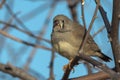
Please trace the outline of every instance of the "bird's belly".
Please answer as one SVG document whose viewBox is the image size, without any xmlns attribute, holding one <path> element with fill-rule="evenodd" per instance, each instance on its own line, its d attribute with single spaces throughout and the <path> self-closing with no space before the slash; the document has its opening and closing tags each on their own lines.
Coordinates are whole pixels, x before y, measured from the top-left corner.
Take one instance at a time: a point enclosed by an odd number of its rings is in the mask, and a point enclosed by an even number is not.
<svg viewBox="0 0 120 80">
<path fill-rule="evenodd" d="M 53 45 L 56 51 L 61 55 L 69 59 L 73 58 L 77 55 L 78 49 L 77 48 L 73 46 L 69 43 L 65 41 L 59 41 L 59 42 Z"/>
</svg>

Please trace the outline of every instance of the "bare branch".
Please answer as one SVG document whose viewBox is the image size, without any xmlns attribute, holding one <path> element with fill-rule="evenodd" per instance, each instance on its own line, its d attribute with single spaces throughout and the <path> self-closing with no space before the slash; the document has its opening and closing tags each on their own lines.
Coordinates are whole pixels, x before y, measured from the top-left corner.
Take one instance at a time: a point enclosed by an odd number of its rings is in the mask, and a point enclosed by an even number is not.
<svg viewBox="0 0 120 80">
<path fill-rule="evenodd" d="M 111 41 L 113 53 L 115 62 L 115 67 L 117 72 L 120 72 L 120 50 L 119 45 L 120 47 L 119 42 L 119 35 L 118 37 L 119 33 L 119 22 L 120 22 L 118 17 L 120 13 L 120 0 L 117 0 L 113 1 L 113 11 L 112 20 L 111 31 L 110 35 L 112 39 L 112 41 Z"/>
<path fill-rule="evenodd" d="M 27 13 L 21 16 L 20 19 L 24 21 L 28 21 L 32 19 L 36 16 L 38 15 L 49 8 L 50 8 L 50 4 L 46 3 L 45 4 L 39 5 L 37 8 L 33 9 Z"/>
<path fill-rule="evenodd" d="M 104 25 L 103 27 L 101 27 L 98 31 L 94 33 L 92 37 L 94 38 L 94 37 L 105 29 Z"/>
<path fill-rule="evenodd" d="M 43 36 L 46 31 L 46 30 L 48 27 L 49 22 L 52 15 L 54 11 L 56 4 L 56 0 L 54 0 L 51 6 L 51 8 L 45 21 L 43 25 L 42 29 L 40 33 L 40 36 Z"/>
<path fill-rule="evenodd" d="M 117 79 L 115 78 L 119 79 L 120 75 L 115 72 L 108 67 L 106 65 L 99 62 L 95 60 L 90 57 L 83 54 L 79 54 L 79 58 L 84 60 L 92 64 L 93 64 L 93 66 L 97 67 L 111 76 L 111 78 L 114 78 Z"/>
<path fill-rule="evenodd" d="M 26 61 L 26 64 L 24 66 L 24 70 L 27 71 L 28 71 L 30 63 L 31 63 L 34 57 L 36 50 L 34 48 Z"/>
<path fill-rule="evenodd" d="M 70 10 L 70 12 L 74 21 L 77 22 L 78 22 L 76 9 L 75 9 L 79 1 L 80 0 L 67 0 L 68 6 Z"/>
<path fill-rule="evenodd" d="M 103 80 L 110 79 L 110 76 L 106 73 L 102 71 L 99 71 L 101 72 L 91 74 L 89 75 L 79 77 L 70 79 L 71 80 Z"/>
<path fill-rule="evenodd" d="M 85 18 L 84 13 L 84 5 L 81 5 L 81 7 L 82 19 L 84 27 L 87 29 L 86 26 Z M 84 2 L 84 0 L 82 0 L 81 4 L 85 3 Z"/>
<path fill-rule="evenodd" d="M 1 34 L 11 39 L 24 44 L 27 45 L 34 47 L 41 48 L 47 50 L 51 50 L 49 51 L 53 50 L 44 46 L 42 46 L 35 44 L 24 41 L 11 35 L 1 30 L 0 29 L 0 34 Z"/>
<path fill-rule="evenodd" d="M 0 71 L 7 73 L 15 77 L 21 78 L 23 80 L 35 80 L 37 79 L 27 73 L 21 69 L 13 66 L 14 65 L 6 64 L 8 65 L 2 64 L 0 62 Z"/>
<path fill-rule="evenodd" d="M 0 23 L 3 24 L 7 25 L 16 29 L 26 34 L 39 40 L 42 40 L 46 42 L 50 43 L 50 40 L 45 39 L 40 36 L 35 36 L 37 35 L 32 34 L 29 32 L 21 29 L 15 25 L 11 24 L 5 22 L 0 20 Z"/>
<path fill-rule="evenodd" d="M 15 15 L 14 14 L 12 10 L 7 3 L 6 5 L 5 3 L 6 8 L 10 14 L 21 26 L 21 27 L 27 31 L 28 31 L 32 34 L 31 32 L 20 19 Z"/>
<path fill-rule="evenodd" d="M 109 33 L 110 33 L 111 27 L 108 19 L 105 11 L 101 5 L 100 6 L 100 1 L 96 0 L 95 1 L 97 5 L 99 2 L 99 10 L 103 19 L 104 23 L 108 33 Z M 110 34 L 108 34 L 108 35 L 109 35 Z"/>
<path fill-rule="evenodd" d="M 120 75 L 115 72 L 106 66 L 106 65 L 99 62 L 95 60 L 90 57 L 85 55 L 83 53 L 79 54 L 79 56 L 78 57 L 77 55 L 71 64 L 72 69 L 75 64 L 76 66 L 76 62 L 81 59 L 86 61 L 90 63 L 94 66 L 97 67 L 108 74 L 109 74 L 112 79 L 119 80 L 120 79 Z M 66 79 L 65 74 L 67 77 L 67 73 L 66 75 L 65 73 L 64 78 L 61 79 L 64 80 Z M 68 68 L 67 71 L 69 71 Z"/>
<path fill-rule="evenodd" d="M 88 76 L 90 74 L 92 74 L 92 67 L 89 63 L 85 61 L 84 64 L 85 65 L 88 72 Z"/>
<path fill-rule="evenodd" d="M 50 75 L 48 80 L 55 80 L 54 75 L 54 62 L 55 54 L 54 50 L 52 50 L 52 54 L 50 64 L 49 69 L 50 67 Z"/>
</svg>

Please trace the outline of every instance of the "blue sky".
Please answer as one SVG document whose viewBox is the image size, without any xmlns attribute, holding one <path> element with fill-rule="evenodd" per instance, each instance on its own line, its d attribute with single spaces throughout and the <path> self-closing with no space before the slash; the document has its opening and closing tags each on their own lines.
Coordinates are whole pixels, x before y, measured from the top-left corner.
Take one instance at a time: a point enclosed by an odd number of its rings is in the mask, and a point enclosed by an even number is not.
<svg viewBox="0 0 120 80">
<path fill-rule="evenodd" d="M 37 0 L 33 1 L 27 0 L 8 0 L 7 3 L 10 3 L 11 8 L 15 14 L 16 13 L 17 13 L 17 17 L 21 20 L 28 29 L 35 34 L 38 35 L 38 33 L 41 29 L 42 28 L 47 16 L 48 16 L 50 9 L 49 5 L 51 5 L 51 2 L 46 0 Z M 9 62 L 14 64 L 14 65 L 22 68 L 26 61 L 33 48 L 34 47 L 27 46 L 7 38 L 0 35 L 3 39 L 4 37 L 6 41 L 6 45 L 4 45 L 4 49 L 2 51 L 0 62 L 3 63 L 7 63 Z M 32 62 L 29 67 L 42 75 L 47 79 L 49 76 L 49 66 L 51 55 L 51 53 L 52 52 L 41 49 L 37 49 L 36 53 Z M 45 34 L 44 37 L 45 38 L 50 40 L 50 36 L 52 29 L 52 20 L 54 17 L 55 16 L 59 14 L 63 14 L 67 16 L 72 19 L 71 16 L 70 12 L 67 5 L 66 1 L 62 1 L 58 3 L 57 4 L 53 12 L 52 17 L 50 17 L 49 23 Z M 106 29 L 103 30 L 103 31 L 94 38 L 95 42 L 99 45 L 100 48 L 104 53 L 112 58 L 112 53 L 109 41 L 107 37 Z M 56 55 L 55 57 L 54 72 L 56 80 L 62 79 L 61 78 L 63 73 L 62 66 L 68 63 L 68 60 L 65 58 L 57 54 Z M 85 16 L 87 28 L 89 25 L 94 12 L 95 6 L 95 4 L 93 0 L 85 0 Z M 10 34 L 28 42 L 35 43 L 35 39 L 19 31 L 12 28 L 12 29 L 9 30 L 9 34 Z M 112 0 L 101 0 L 101 4 L 104 8 L 107 13 L 108 18 L 111 23 L 112 15 Z M 93 25 L 93 27 L 91 33 L 92 35 L 100 29 L 100 27 L 104 26 L 104 25 L 103 21 L 99 12 L 98 11 L 97 17 Z M 81 76 L 86 74 L 87 72 L 84 65 L 82 64 L 79 65 L 75 67 L 75 72 L 70 74 L 70 77 L 76 77 Z M 20 54 L 19 49 L 24 46 L 28 50 L 24 51 L 23 52 L 18 61 L 20 63 L 15 63 L 15 61 L 13 62 L 9 56 L 11 55 L 9 54 L 13 54 L 12 52 L 17 55 Z M 3 20 L 7 22 L 9 20 L 10 16 L 5 6 L 3 6 L 3 7 L 0 11 L 0 20 Z M 46 4 L 42 9 L 38 10 L 38 14 L 37 14 L 34 16 L 30 16 L 26 18 L 26 17 L 30 11 L 31 12 L 33 10 L 39 6 L 43 5 Z M 82 23 L 81 14 L 81 8 L 79 3 L 77 6 L 77 8 L 79 23 L 83 24 Z M 107 63 L 108 66 L 112 68 L 113 67 L 114 67 L 113 61 L 109 62 L 111 63 Z M 51 47 L 51 45 L 46 43 L 42 41 L 41 44 L 45 46 Z M 22 28 L 20 24 L 15 20 L 12 23 L 17 25 L 21 28 Z M 3 25 L 0 24 L 1 29 Z M 12 49 L 14 51 L 8 51 Z"/>
</svg>

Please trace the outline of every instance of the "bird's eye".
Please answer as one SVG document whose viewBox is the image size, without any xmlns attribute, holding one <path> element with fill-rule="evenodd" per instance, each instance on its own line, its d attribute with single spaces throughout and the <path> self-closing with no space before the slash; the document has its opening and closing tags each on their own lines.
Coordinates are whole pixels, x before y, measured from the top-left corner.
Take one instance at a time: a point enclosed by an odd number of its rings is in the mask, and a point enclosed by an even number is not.
<svg viewBox="0 0 120 80">
<path fill-rule="evenodd" d="M 64 25 L 64 20 L 62 20 L 62 21 Z"/>
<path fill-rule="evenodd" d="M 53 20 L 55 21 L 52 23 L 57 24 L 60 22 L 58 20 Z"/>
<path fill-rule="evenodd" d="M 54 20 L 53 23 L 53 27 L 58 26 L 61 28 L 59 29 L 64 29 L 64 20 Z"/>
<path fill-rule="evenodd" d="M 59 24 L 59 20 L 55 20 L 53 21 L 54 27 Z"/>
</svg>

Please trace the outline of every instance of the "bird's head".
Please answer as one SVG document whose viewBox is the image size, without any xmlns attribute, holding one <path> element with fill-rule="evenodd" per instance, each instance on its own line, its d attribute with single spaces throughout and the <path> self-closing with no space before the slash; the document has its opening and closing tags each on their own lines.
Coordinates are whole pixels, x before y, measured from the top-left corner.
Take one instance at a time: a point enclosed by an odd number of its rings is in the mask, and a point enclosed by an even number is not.
<svg viewBox="0 0 120 80">
<path fill-rule="evenodd" d="M 70 19 L 63 15 L 59 15 L 55 16 L 55 18 L 53 20 L 53 31 L 60 32 L 62 32 L 70 30 L 70 25 L 71 27 L 72 21 Z"/>
</svg>

